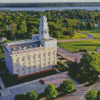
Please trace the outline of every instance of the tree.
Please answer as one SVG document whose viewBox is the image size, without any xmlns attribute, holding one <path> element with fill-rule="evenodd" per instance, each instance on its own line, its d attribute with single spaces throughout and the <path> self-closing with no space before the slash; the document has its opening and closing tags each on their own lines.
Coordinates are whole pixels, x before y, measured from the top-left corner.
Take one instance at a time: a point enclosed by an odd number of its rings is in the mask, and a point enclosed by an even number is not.
<svg viewBox="0 0 100 100">
<path fill-rule="evenodd" d="M 25 95 L 23 94 L 17 94 L 14 99 L 15 100 L 22 100 L 23 99 Z"/>
<path fill-rule="evenodd" d="M 100 100 L 100 90 L 98 90 L 97 95 L 97 100 Z"/>
<path fill-rule="evenodd" d="M 29 92 L 25 95 L 24 100 L 37 100 L 38 96 L 38 94 L 34 91 L 30 92 Z"/>
<path fill-rule="evenodd" d="M 86 94 L 85 96 L 86 100 L 96 100 L 97 94 L 97 90 L 89 90 Z M 98 100 L 99 100 L 99 99 L 98 98 Z"/>
<path fill-rule="evenodd" d="M 61 36 L 59 31 L 54 31 L 53 33 L 54 37 L 59 38 Z"/>
<path fill-rule="evenodd" d="M 90 83 L 97 79 L 98 78 L 98 74 L 97 69 L 99 65 L 99 61 L 97 56 L 94 54 L 95 55 L 89 54 L 84 54 L 81 60 L 80 61 L 80 65 L 79 63 L 81 71 L 83 68 L 85 71 L 85 75 L 86 75 L 88 80 L 86 80 L 90 82 L 88 83 Z"/>
<path fill-rule="evenodd" d="M 21 33 L 22 37 L 26 37 L 25 36 L 27 32 L 26 20 L 25 22 L 25 20 L 23 21 L 22 22 L 20 26 Z"/>
<path fill-rule="evenodd" d="M 56 98 L 58 94 L 58 92 L 55 88 L 55 85 L 51 83 L 45 88 L 45 90 L 46 98 L 50 100 Z"/>
<path fill-rule="evenodd" d="M 65 82 L 64 80 L 62 84 L 61 82 L 60 88 L 62 92 L 66 94 L 72 92 L 74 89 L 74 84 L 70 79 L 66 79 Z"/>
</svg>

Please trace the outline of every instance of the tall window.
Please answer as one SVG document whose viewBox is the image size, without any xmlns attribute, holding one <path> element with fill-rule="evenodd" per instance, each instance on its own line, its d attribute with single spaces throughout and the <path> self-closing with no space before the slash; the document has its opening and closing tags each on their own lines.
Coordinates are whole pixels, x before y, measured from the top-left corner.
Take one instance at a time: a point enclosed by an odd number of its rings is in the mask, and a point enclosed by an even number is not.
<svg viewBox="0 0 100 100">
<path fill-rule="evenodd" d="M 22 61 L 24 61 L 24 57 L 23 56 Z"/>
<path fill-rule="evenodd" d="M 16 61 L 18 64 L 19 59 L 18 57 Z"/>
<path fill-rule="evenodd" d="M 45 53 L 44 52 L 43 57 L 45 57 Z"/>
<path fill-rule="evenodd" d="M 30 56 L 27 56 L 27 59 L 30 60 Z"/>
</svg>

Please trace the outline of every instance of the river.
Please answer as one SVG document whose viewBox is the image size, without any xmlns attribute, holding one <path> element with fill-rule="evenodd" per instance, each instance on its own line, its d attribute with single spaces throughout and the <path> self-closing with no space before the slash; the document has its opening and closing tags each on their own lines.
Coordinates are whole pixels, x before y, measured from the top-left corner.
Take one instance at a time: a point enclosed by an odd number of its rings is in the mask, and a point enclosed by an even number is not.
<svg viewBox="0 0 100 100">
<path fill-rule="evenodd" d="M 21 7 L 23 8 L 19 7 L 18 8 L 16 7 L 17 8 L 12 7 L 6 8 L 0 8 L 0 10 L 8 10 L 17 11 L 15 10 L 20 11 L 40 11 L 53 10 L 68 10 L 66 9 L 72 10 L 73 8 L 73 10 L 77 9 L 75 10 L 79 9 L 84 10 L 82 9 L 89 10 L 100 10 L 100 6 L 97 6 L 93 7 L 23 7 L 25 8 Z"/>
</svg>

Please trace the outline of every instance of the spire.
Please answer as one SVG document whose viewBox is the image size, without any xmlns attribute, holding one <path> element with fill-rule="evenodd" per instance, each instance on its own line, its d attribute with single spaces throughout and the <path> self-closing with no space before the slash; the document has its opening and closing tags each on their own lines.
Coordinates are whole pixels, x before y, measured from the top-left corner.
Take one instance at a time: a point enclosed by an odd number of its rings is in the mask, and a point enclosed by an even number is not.
<svg viewBox="0 0 100 100">
<path fill-rule="evenodd" d="M 47 20 L 46 16 L 42 15 L 40 19 L 39 28 L 39 37 L 42 38 L 48 39 L 49 37 L 49 35 L 48 28 L 49 30 Z"/>
</svg>

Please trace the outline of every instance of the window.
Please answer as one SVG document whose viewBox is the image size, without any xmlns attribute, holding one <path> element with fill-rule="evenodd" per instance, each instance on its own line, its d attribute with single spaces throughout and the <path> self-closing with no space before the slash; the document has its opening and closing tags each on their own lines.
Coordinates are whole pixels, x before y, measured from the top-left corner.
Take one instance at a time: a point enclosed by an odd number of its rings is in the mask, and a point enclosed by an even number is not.
<svg viewBox="0 0 100 100">
<path fill-rule="evenodd" d="M 45 63 L 42 65 L 45 66 Z"/>
<path fill-rule="evenodd" d="M 24 57 L 23 56 L 22 61 L 24 61 Z"/>
<path fill-rule="evenodd" d="M 45 57 L 45 53 L 44 52 L 43 57 Z"/>
<path fill-rule="evenodd" d="M 55 53 L 56 52 L 53 52 L 53 56 Z"/>
<path fill-rule="evenodd" d="M 53 63 L 54 64 L 55 64 L 54 60 Z"/>
<path fill-rule="evenodd" d="M 22 70 L 23 71 L 26 69 L 23 67 Z"/>
<path fill-rule="evenodd" d="M 45 32 L 46 34 L 46 31 Z"/>
<path fill-rule="evenodd" d="M 40 58 L 40 54 L 39 53 L 38 58 Z"/>
<path fill-rule="evenodd" d="M 17 72 L 19 72 L 19 69 L 17 69 Z"/>
<path fill-rule="evenodd" d="M 30 56 L 27 56 L 27 59 L 30 60 Z"/>
<path fill-rule="evenodd" d="M 35 55 L 34 54 L 33 59 L 35 59 Z"/>
<path fill-rule="evenodd" d="M 49 51 L 48 56 L 50 56 L 50 52 Z"/>
<path fill-rule="evenodd" d="M 18 57 L 16 61 L 18 64 L 19 59 Z"/>
<path fill-rule="evenodd" d="M 50 62 L 48 62 L 48 67 L 50 64 Z"/>
</svg>

